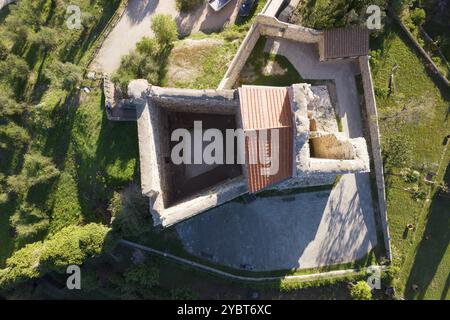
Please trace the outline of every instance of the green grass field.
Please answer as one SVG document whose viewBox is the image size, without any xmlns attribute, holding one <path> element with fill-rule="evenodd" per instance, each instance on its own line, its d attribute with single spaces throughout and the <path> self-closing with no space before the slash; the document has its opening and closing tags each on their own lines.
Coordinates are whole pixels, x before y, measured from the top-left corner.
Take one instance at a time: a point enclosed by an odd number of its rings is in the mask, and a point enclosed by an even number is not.
<svg viewBox="0 0 450 320">
<path fill-rule="evenodd" d="M 9 175 L 20 173 L 22 160 L 25 154 L 35 152 L 50 158 L 61 173 L 57 178 L 27 190 L 24 196 L 12 196 L 8 202 L 0 205 L 0 268 L 4 266 L 6 259 L 16 250 L 28 243 L 42 239 L 68 225 L 93 221 L 109 223 L 108 203 L 112 193 L 125 187 L 138 177 L 137 129 L 135 123 L 111 123 L 106 120 L 103 110 L 103 101 L 100 83 L 84 79 L 83 84 L 92 87 L 90 95 L 75 89 L 68 91 L 49 85 L 42 75 L 43 68 L 54 59 L 62 57 L 84 68 L 98 42 L 97 38 L 122 2 L 117 0 L 109 4 L 97 19 L 97 23 L 82 34 L 68 34 L 66 38 L 74 43 L 65 50 L 63 46 L 67 44 L 62 40 L 54 50 L 45 54 L 27 42 L 19 52 L 29 65 L 31 72 L 26 82 L 18 96 L 22 101 L 26 101 L 31 107 L 33 122 L 26 128 L 31 137 L 24 148 L 15 148 L 11 157 L 12 161 L 0 169 Z M 49 215 L 48 229 L 36 237 L 19 241 L 12 232 L 9 219 L 22 205 L 33 205 Z M 51 10 L 46 6 L 41 16 L 48 16 L 48 23 L 60 27 Z M 0 21 L 6 17 L 2 13 L 0 17 Z M 91 10 L 97 10 L 97 5 Z"/>
<path fill-rule="evenodd" d="M 442 179 L 450 156 L 449 152 L 444 153 L 443 139 L 449 132 L 450 126 L 449 113 L 449 100 L 428 75 L 424 65 L 411 48 L 397 26 L 393 25 L 387 27 L 382 43 L 375 43 L 375 49 L 381 50 L 381 61 L 372 69 L 376 88 L 387 90 L 392 67 L 397 63 L 398 67 L 395 77 L 396 89 L 392 97 L 381 95 L 377 96 L 381 135 L 386 136 L 397 133 L 411 141 L 412 147 L 412 167 L 421 173 L 421 181 L 428 172 L 438 172 L 435 182 Z M 450 215 L 448 199 L 436 199 L 436 189 L 421 182 L 420 187 L 427 193 L 430 200 L 414 200 L 410 192 L 406 191 L 411 185 L 398 176 L 390 175 L 387 179 L 388 215 L 393 249 L 394 265 L 401 267 L 400 280 L 398 288 L 406 298 L 428 298 L 433 299 L 450 298 L 448 291 L 450 256 L 450 251 L 448 247 L 448 223 Z M 409 222 L 416 227 L 409 232 L 406 227 Z M 413 285 L 418 285 L 417 290 L 412 290 Z M 424 240 L 427 235 L 433 240 Z M 401 169 L 395 168 L 394 173 Z"/>
</svg>

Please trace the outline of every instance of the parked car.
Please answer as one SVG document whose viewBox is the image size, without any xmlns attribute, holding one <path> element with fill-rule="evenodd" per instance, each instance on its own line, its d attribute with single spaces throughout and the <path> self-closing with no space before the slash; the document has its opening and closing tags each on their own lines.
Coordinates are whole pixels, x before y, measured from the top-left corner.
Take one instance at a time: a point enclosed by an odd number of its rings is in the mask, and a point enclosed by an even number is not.
<svg viewBox="0 0 450 320">
<path fill-rule="evenodd" d="M 240 17 L 245 17 L 249 16 L 250 13 L 256 4 L 257 4 L 258 0 L 244 0 L 239 10 L 239 13 L 238 13 Z"/>
<path fill-rule="evenodd" d="M 208 3 L 211 8 L 215 11 L 219 11 L 228 4 L 231 0 L 208 0 Z"/>
</svg>

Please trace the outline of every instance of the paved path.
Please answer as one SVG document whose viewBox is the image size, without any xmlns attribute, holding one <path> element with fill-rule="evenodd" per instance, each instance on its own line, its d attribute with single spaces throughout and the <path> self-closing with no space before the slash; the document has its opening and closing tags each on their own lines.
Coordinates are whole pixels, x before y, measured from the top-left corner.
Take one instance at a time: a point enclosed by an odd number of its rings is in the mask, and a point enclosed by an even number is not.
<svg viewBox="0 0 450 320">
<path fill-rule="evenodd" d="M 359 73 L 356 63 L 352 60 L 342 60 L 335 62 L 320 62 L 317 47 L 316 45 L 303 43 L 294 42 L 286 40 L 277 40 L 273 47 L 274 53 L 285 56 L 297 70 L 304 79 L 325 80 L 334 80 L 336 85 L 337 95 L 339 106 L 338 114 L 341 118 L 345 133 L 352 138 L 362 136 L 362 127 L 361 116 L 356 86 L 355 75 Z M 266 45 L 266 50 L 270 49 L 272 42 L 268 40 L 268 45 Z"/>
<path fill-rule="evenodd" d="M 301 193 L 294 196 L 282 197 L 260 198 L 247 205 L 234 202 L 229 203 L 177 225 L 176 229 L 185 247 L 190 253 L 207 258 L 217 263 L 237 268 L 244 264 L 253 267 L 255 271 L 262 271 L 297 268 L 308 268 L 333 264 L 350 262 L 362 257 L 374 247 L 377 241 L 374 215 L 367 174 L 342 176 L 340 183 L 331 191 L 325 191 L 309 193 Z"/>
<path fill-rule="evenodd" d="M 130 248 L 138 249 L 151 254 L 158 255 L 165 258 L 187 266 L 224 277 L 247 282 L 269 282 L 277 280 L 290 279 L 294 279 L 300 281 L 310 281 L 322 279 L 338 278 L 341 277 L 354 275 L 359 273 L 363 270 L 359 269 L 336 270 L 332 271 L 308 274 L 300 275 L 274 276 L 270 277 L 264 276 L 241 276 L 226 272 L 194 261 L 173 255 L 169 253 L 158 250 L 136 243 L 121 239 L 120 243 Z M 383 270 L 386 268 L 381 265 L 381 269 Z"/>
<path fill-rule="evenodd" d="M 179 14 L 176 8 L 175 0 L 130 0 L 123 16 L 108 36 L 93 63 L 92 68 L 99 72 L 113 73 L 120 65 L 121 58 L 135 48 L 136 43 L 144 37 L 153 37 L 153 33 L 150 26 L 152 17 L 156 14 L 169 14 L 176 20 L 180 34 L 187 34 L 198 31 L 208 32 L 218 30 L 226 23 L 232 14 L 238 0 L 233 0 L 223 9 L 217 13 L 210 9 L 205 0 L 202 7 L 190 14 Z"/>
</svg>

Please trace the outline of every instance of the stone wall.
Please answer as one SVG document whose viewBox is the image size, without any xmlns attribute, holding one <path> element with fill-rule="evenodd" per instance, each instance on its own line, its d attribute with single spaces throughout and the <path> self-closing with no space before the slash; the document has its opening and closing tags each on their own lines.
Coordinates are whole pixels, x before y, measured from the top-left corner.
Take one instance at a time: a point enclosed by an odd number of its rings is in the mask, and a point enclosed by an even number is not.
<svg viewBox="0 0 450 320">
<path fill-rule="evenodd" d="M 309 43 L 317 43 L 319 48 L 319 52 L 322 52 L 323 44 L 323 32 L 308 28 L 280 21 L 272 13 L 277 11 L 272 6 L 270 10 L 263 10 L 263 13 L 257 15 L 255 23 L 251 27 L 230 64 L 221 82 L 218 87 L 220 89 L 230 89 L 235 85 L 240 73 L 261 35 L 271 37 L 280 37 L 284 39 Z M 281 6 L 282 2 L 283 1 L 273 0 L 273 2 L 267 4 L 266 7 L 276 5 Z"/>
<path fill-rule="evenodd" d="M 392 258 L 390 236 L 388 226 L 387 210 L 385 186 L 382 157 L 381 152 L 381 145 L 377 110 L 375 96 L 369 62 L 367 55 L 358 58 L 359 65 L 362 77 L 364 90 L 365 105 L 367 117 L 367 127 L 369 128 L 369 132 L 371 143 L 371 155 L 373 160 L 375 179 L 377 188 L 378 202 L 378 207 L 379 213 L 386 251 L 386 256 L 390 261 Z"/>
<path fill-rule="evenodd" d="M 258 40 L 260 35 L 257 25 L 253 24 L 250 29 L 239 48 L 236 54 L 230 64 L 225 74 L 218 87 L 218 89 L 231 89 L 236 82 L 240 73 Z"/>
<path fill-rule="evenodd" d="M 170 111 L 187 112 L 199 112 L 211 114 L 237 114 L 239 105 L 238 97 L 234 90 L 197 90 L 162 88 L 155 86 L 151 86 L 144 80 L 135 80 L 129 83 L 128 93 L 136 105 L 138 130 L 142 193 L 149 198 L 150 208 L 155 225 L 162 225 L 166 227 L 226 202 L 248 192 L 246 180 L 244 176 L 226 181 L 215 186 L 206 191 L 200 192 L 175 205 L 171 205 L 167 200 L 170 189 L 169 179 L 166 175 L 169 171 L 165 160 L 170 154 L 166 112 Z"/>
</svg>

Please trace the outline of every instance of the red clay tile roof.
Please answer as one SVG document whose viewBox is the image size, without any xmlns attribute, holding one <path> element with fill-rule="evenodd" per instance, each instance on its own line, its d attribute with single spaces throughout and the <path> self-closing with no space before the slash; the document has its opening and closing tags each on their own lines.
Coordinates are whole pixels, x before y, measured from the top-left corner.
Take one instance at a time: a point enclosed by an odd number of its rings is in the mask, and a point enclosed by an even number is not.
<svg viewBox="0 0 450 320">
<path fill-rule="evenodd" d="M 292 176 L 293 168 L 293 119 L 288 92 L 288 89 L 284 87 L 272 87 L 244 86 L 239 89 L 242 121 L 244 130 L 247 134 L 245 146 L 246 150 L 247 175 L 249 191 L 253 193 Z M 278 130 L 278 170 L 275 174 L 269 174 L 264 172 L 265 168 L 269 168 L 272 163 L 269 157 L 273 157 L 277 155 L 272 155 L 272 149 L 276 152 L 277 146 L 272 144 L 272 135 Z M 261 146 L 263 153 L 258 158 L 260 143 L 265 142 L 265 146 Z M 247 136 L 253 132 L 259 139 L 252 139 Z M 265 133 L 267 137 L 266 141 L 259 140 Z M 250 159 L 257 159 L 251 163 Z"/>
<path fill-rule="evenodd" d="M 326 30 L 324 33 L 324 58 L 327 59 L 344 58 L 368 55 L 369 47 L 369 31 L 367 28 L 357 27 L 348 27 L 350 28 L 345 28 Z"/>
</svg>

